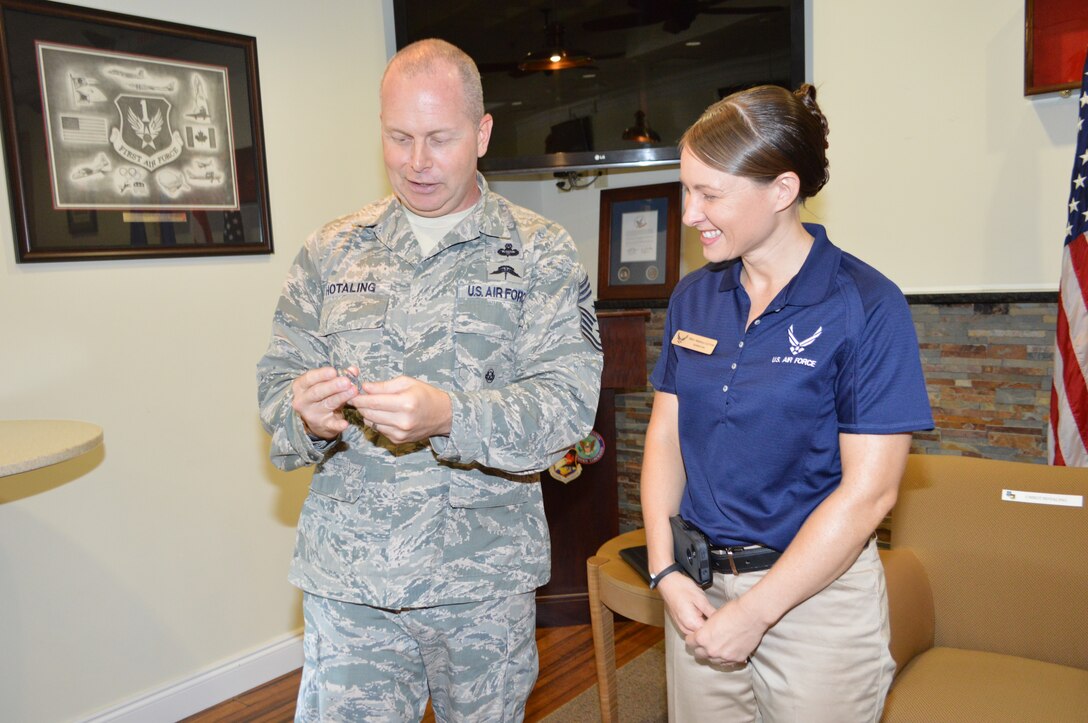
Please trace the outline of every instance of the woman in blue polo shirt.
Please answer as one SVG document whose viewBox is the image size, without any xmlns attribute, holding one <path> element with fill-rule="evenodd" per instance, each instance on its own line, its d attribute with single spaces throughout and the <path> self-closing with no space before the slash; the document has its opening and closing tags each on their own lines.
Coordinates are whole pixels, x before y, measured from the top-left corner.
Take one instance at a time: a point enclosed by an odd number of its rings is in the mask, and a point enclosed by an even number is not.
<svg viewBox="0 0 1088 723">
<path fill-rule="evenodd" d="M 661 356 L 651 378 L 656 391 L 646 439 L 641 485 L 651 573 L 669 611 L 666 638 L 670 720 L 878 721 L 895 666 L 889 652 L 886 591 L 873 531 L 893 506 L 914 431 L 933 427 L 910 310 L 898 288 L 874 269 L 831 244 L 823 227 L 800 222 L 799 206 L 827 183 L 827 124 L 809 84 L 794 92 L 767 85 L 735 94 L 711 106 L 681 139 L 681 178 L 685 193 L 683 223 L 698 229 L 708 265 L 682 279 L 670 299 Z M 672 517 L 678 514 L 709 541 L 713 584 L 704 591 L 675 565 Z"/>
</svg>

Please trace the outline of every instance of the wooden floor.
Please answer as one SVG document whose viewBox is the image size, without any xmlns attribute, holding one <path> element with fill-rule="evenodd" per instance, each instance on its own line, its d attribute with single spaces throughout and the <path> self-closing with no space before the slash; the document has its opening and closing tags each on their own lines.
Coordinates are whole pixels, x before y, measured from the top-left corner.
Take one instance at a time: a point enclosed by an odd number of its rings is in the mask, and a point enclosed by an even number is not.
<svg viewBox="0 0 1088 723">
<path fill-rule="evenodd" d="M 588 625 L 536 629 L 540 658 L 540 671 L 536 685 L 527 703 L 526 721 L 538 721 L 596 683 L 596 675 L 591 633 Z M 277 723 L 292 721 L 301 671 L 295 671 L 205 711 L 185 719 L 185 723 Z M 616 621 L 615 638 L 617 666 L 621 666 L 663 639 L 663 629 L 632 622 Z M 434 721 L 429 707 L 424 721 Z"/>
</svg>

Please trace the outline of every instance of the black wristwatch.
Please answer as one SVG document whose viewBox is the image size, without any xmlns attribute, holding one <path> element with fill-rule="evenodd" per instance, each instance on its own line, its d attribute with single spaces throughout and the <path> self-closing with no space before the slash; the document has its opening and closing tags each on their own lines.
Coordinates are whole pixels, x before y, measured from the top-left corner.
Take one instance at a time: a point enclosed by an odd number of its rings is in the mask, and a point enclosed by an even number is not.
<svg viewBox="0 0 1088 723">
<path fill-rule="evenodd" d="M 655 589 L 663 578 L 674 572 L 683 570 L 680 564 L 675 562 L 656 574 L 651 574 L 650 576 L 649 589 Z"/>
</svg>

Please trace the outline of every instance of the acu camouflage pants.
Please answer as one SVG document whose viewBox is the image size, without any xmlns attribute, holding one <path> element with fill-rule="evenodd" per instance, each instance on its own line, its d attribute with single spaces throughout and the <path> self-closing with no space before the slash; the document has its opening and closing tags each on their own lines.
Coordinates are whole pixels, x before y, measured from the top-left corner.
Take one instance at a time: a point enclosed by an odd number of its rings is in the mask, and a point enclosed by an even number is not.
<svg viewBox="0 0 1088 723">
<path fill-rule="evenodd" d="M 418 721 L 423 717 L 429 694 L 437 721 L 507 722 L 524 720 L 525 704 L 537 677 L 538 659 L 535 638 L 535 594 L 531 592 L 487 601 L 393 611 L 304 594 L 303 607 L 305 623 L 303 671 L 296 712 L 296 722 Z"/>
</svg>

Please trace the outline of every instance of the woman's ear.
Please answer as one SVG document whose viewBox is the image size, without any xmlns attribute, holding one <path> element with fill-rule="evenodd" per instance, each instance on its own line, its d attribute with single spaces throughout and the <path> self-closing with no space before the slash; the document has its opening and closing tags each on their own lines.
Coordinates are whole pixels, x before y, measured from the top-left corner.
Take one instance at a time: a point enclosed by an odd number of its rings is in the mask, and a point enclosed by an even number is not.
<svg viewBox="0 0 1088 723">
<path fill-rule="evenodd" d="M 798 175 L 790 170 L 779 175 L 772 183 L 775 193 L 776 202 L 775 211 L 780 211 L 785 210 L 792 206 L 798 197 L 800 188 L 800 180 Z"/>
</svg>

